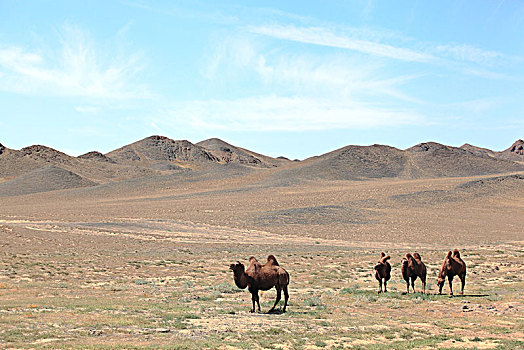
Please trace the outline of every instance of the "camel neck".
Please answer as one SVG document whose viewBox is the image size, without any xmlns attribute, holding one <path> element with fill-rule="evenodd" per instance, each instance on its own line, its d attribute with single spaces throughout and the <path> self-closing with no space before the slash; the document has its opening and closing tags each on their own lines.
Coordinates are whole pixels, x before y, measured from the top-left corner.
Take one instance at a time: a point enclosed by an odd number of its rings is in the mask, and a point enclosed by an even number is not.
<svg viewBox="0 0 524 350">
<path fill-rule="evenodd" d="M 234 281 L 237 287 L 239 288 L 244 289 L 247 287 L 248 283 L 248 277 L 245 273 L 244 271 L 240 272 L 235 272 L 234 275 Z"/>
</svg>

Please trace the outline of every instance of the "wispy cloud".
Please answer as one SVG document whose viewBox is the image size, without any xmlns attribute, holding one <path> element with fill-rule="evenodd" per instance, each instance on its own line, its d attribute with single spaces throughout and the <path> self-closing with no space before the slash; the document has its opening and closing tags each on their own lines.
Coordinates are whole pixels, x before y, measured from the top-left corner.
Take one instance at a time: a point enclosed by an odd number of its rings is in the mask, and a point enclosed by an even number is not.
<svg viewBox="0 0 524 350">
<path fill-rule="evenodd" d="M 517 57 L 511 57 L 495 50 L 485 49 L 462 43 L 437 43 L 421 42 L 385 31 L 378 31 L 359 29 L 347 27 L 331 27 L 327 25 L 311 26 L 298 26 L 290 24 L 277 24 L 275 25 L 247 26 L 247 30 L 252 33 L 276 39 L 284 40 L 324 47 L 330 47 L 344 49 L 369 55 L 375 57 L 407 62 L 416 62 L 453 69 L 469 75 L 479 76 L 488 79 L 506 79 L 511 77 L 499 72 L 506 66 L 512 66 L 517 62 L 521 63 L 524 59 Z"/>
<path fill-rule="evenodd" d="M 351 101 L 335 101 L 327 99 L 316 99 L 296 97 L 261 96 L 248 98 L 229 100 L 190 101 L 162 113 L 162 118 L 155 121 L 159 125 L 170 124 L 175 121 L 188 123 L 194 128 L 210 130 L 261 131 L 293 131 L 324 130 L 346 128 L 369 128 L 399 125 L 414 125 L 424 123 L 424 117 L 408 110 L 373 106 Z"/>
<path fill-rule="evenodd" d="M 113 51 L 111 56 L 102 54 L 102 50 L 95 45 L 87 33 L 78 28 L 70 26 L 64 26 L 60 33 L 60 46 L 54 51 L 38 49 L 29 50 L 21 46 L 14 46 L 0 45 L 0 90 L 18 93 L 51 96 L 75 96 L 106 99 L 139 98 L 150 95 L 146 87 L 139 84 L 132 84 L 134 78 L 143 69 L 142 56 L 138 53 L 127 53 L 119 55 Z"/>
<path fill-rule="evenodd" d="M 252 26 L 247 29 L 253 33 L 281 39 L 317 45 L 352 50 L 367 54 L 404 61 L 413 62 L 428 62 L 438 59 L 434 56 L 427 53 L 415 50 L 356 38 L 344 35 L 340 35 L 329 29 L 324 27 L 298 27 L 291 25 L 269 25 L 265 26 Z"/>
<path fill-rule="evenodd" d="M 246 79 L 260 87 L 267 93 L 278 93 L 286 95 L 311 96 L 315 98 L 329 98 L 335 101 L 341 99 L 354 101 L 367 96 L 382 100 L 386 97 L 417 103 L 422 102 L 403 92 L 400 86 L 418 78 L 419 74 L 393 74 L 386 69 L 383 63 L 369 60 L 364 58 L 337 54 L 322 54 L 295 52 L 288 52 L 260 46 L 254 41 L 244 37 L 229 37 L 217 44 L 202 74 L 212 82 L 224 79 L 229 85 L 236 75 L 242 79 Z"/>
<path fill-rule="evenodd" d="M 481 64 L 491 65 L 497 62 L 498 60 L 508 58 L 500 52 L 490 50 L 486 50 L 475 47 L 470 45 L 462 44 L 457 44 L 455 45 L 440 45 L 436 47 L 436 51 L 443 55 L 459 61 L 466 61 Z"/>
</svg>

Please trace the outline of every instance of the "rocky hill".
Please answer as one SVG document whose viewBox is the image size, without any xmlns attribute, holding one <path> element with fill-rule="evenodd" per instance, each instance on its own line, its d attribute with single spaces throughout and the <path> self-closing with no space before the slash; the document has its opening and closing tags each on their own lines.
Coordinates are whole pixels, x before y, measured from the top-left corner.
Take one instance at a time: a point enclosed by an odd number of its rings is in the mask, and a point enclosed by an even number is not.
<svg viewBox="0 0 524 350">
<path fill-rule="evenodd" d="M 395 177 L 411 179 L 428 178 L 470 176 L 524 171 L 524 165 L 519 163 L 491 156 L 486 152 L 475 149 L 471 150 L 448 146 L 432 142 L 418 144 L 405 150 L 400 150 L 392 147 L 380 145 L 364 146 L 347 146 L 320 156 L 309 158 L 288 169 L 282 171 L 275 177 L 293 179 L 356 180 L 370 178 L 391 178 Z"/>
<path fill-rule="evenodd" d="M 407 161 L 407 158 L 403 151 L 392 147 L 380 145 L 374 145 L 370 146 L 347 146 L 320 156 L 309 158 L 297 164 L 291 169 L 282 171 L 278 176 L 281 177 L 293 177 L 307 179 L 352 180 L 368 178 L 397 177 L 401 174 Z"/>
<path fill-rule="evenodd" d="M 49 165 L 38 169 L 30 171 L 12 180 L 0 183 L 0 196 L 11 196 L 58 190 L 92 186 L 96 185 L 97 183 L 86 179 L 72 172 L 52 165 Z"/>
<path fill-rule="evenodd" d="M 118 163 L 163 161 L 183 163 L 219 163 L 220 159 L 205 149 L 186 140 L 176 141 L 163 136 L 151 136 L 108 153 L 105 155 Z"/>
<path fill-rule="evenodd" d="M 507 149 L 501 152 L 500 152 L 499 158 L 515 161 L 524 162 L 524 140 L 520 139 L 514 143 Z"/>
<path fill-rule="evenodd" d="M 98 161 L 104 162 L 115 163 L 112 159 L 97 151 L 92 151 L 78 156 L 78 158 L 83 159 L 93 160 Z"/>
<path fill-rule="evenodd" d="M 258 167 L 275 167 L 287 163 L 286 159 L 277 159 L 266 156 L 238 147 L 232 145 L 224 141 L 217 138 L 212 138 L 197 143 L 197 145 L 209 151 L 218 158 L 221 162 L 228 163 L 236 163 Z"/>
<path fill-rule="evenodd" d="M 524 166 L 514 162 L 491 157 L 487 154 L 472 152 L 466 149 L 448 146 L 432 142 L 418 144 L 406 150 L 409 159 L 408 165 L 404 175 L 409 178 L 425 178 L 446 177 L 469 176 L 489 174 L 505 173 L 524 170 Z"/>
<path fill-rule="evenodd" d="M 303 161 L 291 161 L 284 157 L 272 158 L 230 144 L 219 139 L 213 138 L 194 144 L 185 140 L 176 141 L 162 136 L 151 136 L 105 154 L 98 152 L 90 152 L 77 157 L 70 156 L 47 146 L 35 145 L 16 150 L 10 149 L 0 144 L 0 182 L 3 186 L 3 193 L 27 193 L 111 183 L 147 177 L 152 184 L 157 176 L 192 180 L 202 178 L 208 181 L 217 181 L 252 174 L 269 174 L 271 183 L 280 185 L 291 184 L 304 180 L 358 180 L 382 178 L 417 179 L 423 178 L 460 177 L 494 174 L 503 174 L 524 171 L 524 142 L 520 139 L 502 153 L 466 144 L 460 147 L 452 147 L 433 142 L 421 143 L 405 150 L 383 145 L 361 146 L 350 145 Z M 36 188 L 32 183 L 39 184 Z"/>
</svg>

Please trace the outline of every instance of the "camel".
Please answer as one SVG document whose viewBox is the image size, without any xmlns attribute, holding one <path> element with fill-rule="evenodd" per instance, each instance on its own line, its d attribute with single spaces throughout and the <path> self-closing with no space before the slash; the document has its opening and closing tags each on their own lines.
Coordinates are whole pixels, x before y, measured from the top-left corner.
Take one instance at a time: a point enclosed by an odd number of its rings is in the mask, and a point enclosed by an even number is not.
<svg viewBox="0 0 524 350">
<path fill-rule="evenodd" d="M 286 270 L 280 267 L 276 259 L 273 255 L 269 255 L 265 265 L 261 265 L 254 256 L 249 258 L 249 265 L 246 270 L 242 263 L 238 262 L 230 265 L 230 269 L 234 274 L 234 281 L 238 288 L 244 289 L 247 287 L 252 296 L 252 301 L 253 305 L 250 312 L 255 312 L 255 301 L 258 306 L 258 312 L 261 312 L 258 291 L 260 290 L 265 291 L 275 287 L 277 292 L 276 302 L 268 312 L 273 312 L 276 306 L 281 299 L 281 292 L 283 289 L 285 300 L 282 312 L 286 312 L 286 308 L 289 296 L 288 293 L 289 275 Z"/>
<path fill-rule="evenodd" d="M 425 289 L 426 281 L 427 270 L 425 264 L 422 262 L 420 254 L 416 252 L 412 255 L 409 253 L 407 253 L 405 258 L 402 259 L 401 266 L 401 270 L 403 278 L 406 282 L 407 290 L 408 295 L 409 291 L 410 278 L 411 280 L 411 284 L 414 294 L 415 292 L 414 284 L 417 277 L 421 279 L 423 289 L 422 293 L 425 293 Z"/>
<path fill-rule="evenodd" d="M 443 263 L 438 276 L 437 283 L 439 290 L 439 294 L 442 294 L 442 289 L 447 275 L 450 289 L 450 295 L 453 295 L 452 282 L 455 275 L 458 275 L 461 281 L 461 289 L 460 294 L 463 295 L 464 288 L 465 284 L 466 270 L 466 266 L 465 262 L 461 259 L 459 251 L 456 248 L 453 252 L 449 251 L 446 256 Z"/>
<path fill-rule="evenodd" d="M 381 253 L 381 258 L 378 262 L 378 264 L 374 266 L 375 272 L 375 277 L 379 282 L 379 288 L 378 293 L 382 293 L 382 284 L 384 284 L 384 292 L 387 292 L 387 282 L 390 278 L 391 266 L 387 260 L 390 260 L 390 255 L 386 256 L 384 252 Z"/>
</svg>

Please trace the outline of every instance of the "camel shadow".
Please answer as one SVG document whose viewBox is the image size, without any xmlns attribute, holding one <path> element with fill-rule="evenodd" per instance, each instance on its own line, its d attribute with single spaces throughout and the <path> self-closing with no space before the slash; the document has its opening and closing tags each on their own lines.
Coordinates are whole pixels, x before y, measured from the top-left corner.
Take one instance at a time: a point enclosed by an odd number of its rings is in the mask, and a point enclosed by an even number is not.
<svg viewBox="0 0 524 350">
<path fill-rule="evenodd" d="M 280 315 L 286 313 L 280 309 L 274 309 L 276 310 L 268 311 L 264 314 Z"/>
<path fill-rule="evenodd" d="M 458 297 L 474 297 L 472 298 L 479 297 L 488 297 L 491 295 L 487 294 L 456 294 L 452 295 L 443 293 L 442 294 L 434 293 L 426 293 L 429 295 L 445 297 L 451 297 L 449 298 Z"/>
</svg>

